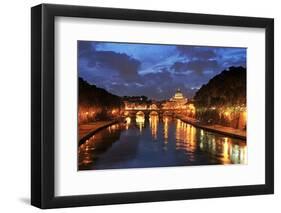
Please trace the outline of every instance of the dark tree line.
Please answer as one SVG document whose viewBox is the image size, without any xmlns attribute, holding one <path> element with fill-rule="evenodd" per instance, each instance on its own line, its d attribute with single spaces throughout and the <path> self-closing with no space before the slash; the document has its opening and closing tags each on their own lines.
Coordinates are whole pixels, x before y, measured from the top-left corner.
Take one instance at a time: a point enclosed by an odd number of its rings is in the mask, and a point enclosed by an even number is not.
<svg viewBox="0 0 281 213">
<path fill-rule="evenodd" d="M 79 101 L 79 114 L 85 113 L 86 112 L 90 112 L 88 113 L 94 112 L 93 114 L 89 114 L 87 117 L 93 116 L 92 117 L 92 121 L 93 119 L 97 120 L 108 119 L 118 115 L 120 111 L 124 108 L 123 102 L 120 97 L 112 94 L 108 92 L 104 89 L 96 87 L 95 85 L 91 85 L 85 81 L 81 78 L 79 78 Z M 113 111 L 114 113 L 111 112 Z"/>
<path fill-rule="evenodd" d="M 242 67 L 231 67 L 227 70 L 225 70 L 211 79 L 207 84 L 202 86 L 196 93 L 194 97 L 195 103 L 197 107 L 209 107 L 230 106 L 246 104 L 246 69 Z"/>
<path fill-rule="evenodd" d="M 225 70 L 211 79 L 207 84 L 202 86 L 197 92 L 194 97 L 195 104 L 196 110 L 196 118 L 204 123 L 213 124 L 219 124 L 225 126 L 230 126 L 235 128 L 239 128 L 246 129 L 246 118 L 245 114 L 246 110 L 246 69 L 242 67 L 231 67 L 227 70 Z"/>
</svg>

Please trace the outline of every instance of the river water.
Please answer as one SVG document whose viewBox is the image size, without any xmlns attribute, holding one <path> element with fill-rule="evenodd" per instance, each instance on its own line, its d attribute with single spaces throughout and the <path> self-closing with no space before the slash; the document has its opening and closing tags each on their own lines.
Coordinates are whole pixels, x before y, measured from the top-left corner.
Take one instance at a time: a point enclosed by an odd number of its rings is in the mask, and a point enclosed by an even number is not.
<svg viewBox="0 0 281 213">
<path fill-rule="evenodd" d="M 167 116 L 162 117 L 156 115 L 152 115 L 148 117 L 140 116 L 126 118 L 126 123 L 121 123 L 115 124 L 100 131 L 93 136 L 78 148 L 78 170 L 85 170 L 111 169 L 132 168 L 163 167 L 172 166 L 186 166 L 205 165 L 228 164 L 247 164 L 247 150 L 246 141 L 232 138 L 197 128 L 178 119 Z"/>
</svg>

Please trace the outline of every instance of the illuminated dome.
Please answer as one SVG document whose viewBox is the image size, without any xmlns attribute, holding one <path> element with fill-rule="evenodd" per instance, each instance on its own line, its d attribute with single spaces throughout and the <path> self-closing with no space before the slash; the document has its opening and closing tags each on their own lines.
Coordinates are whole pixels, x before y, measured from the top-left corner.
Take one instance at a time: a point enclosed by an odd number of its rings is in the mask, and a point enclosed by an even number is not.
<svg viewBox="0 0 281 213">
<path fill-rule="evenodd" d="M 170 97 L 170 100 L 165 102 L 163 105 L 163 107 L 164 109 L 183 110 L 187 108 L 186 104 L 188 101 L 188 100 L 183 94 L 180 90 L 181 89 L 177 89 L 176 93 L 175 94 L 171 99 Z"/>
<path fill-rule="evenodd" d="M 177 89 L 177 90 L 174 96 L 174 99 L 178 100 L 179 99 L 184 99 L 184 97 L 181 91 L 179 90 L 181 89 Z"/>
</svg>

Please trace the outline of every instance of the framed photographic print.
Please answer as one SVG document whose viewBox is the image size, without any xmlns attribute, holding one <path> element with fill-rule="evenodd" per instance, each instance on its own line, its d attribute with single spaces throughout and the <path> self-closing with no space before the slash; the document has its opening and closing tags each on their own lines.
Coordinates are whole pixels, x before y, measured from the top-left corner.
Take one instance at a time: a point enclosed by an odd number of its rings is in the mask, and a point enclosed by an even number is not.
<svg viewBox="0 0 281 213">
<path fill-rule="evenodd" d="M 31 8 L 32 89 L 31 192 L 31 204 L 41 208 L 51 208 L 189 199 L 266 194 L 272 194 L 274 189 L 274 20 L 269 18 L 245 17 L 107 8 L 42 4 Z"/>
</svg>

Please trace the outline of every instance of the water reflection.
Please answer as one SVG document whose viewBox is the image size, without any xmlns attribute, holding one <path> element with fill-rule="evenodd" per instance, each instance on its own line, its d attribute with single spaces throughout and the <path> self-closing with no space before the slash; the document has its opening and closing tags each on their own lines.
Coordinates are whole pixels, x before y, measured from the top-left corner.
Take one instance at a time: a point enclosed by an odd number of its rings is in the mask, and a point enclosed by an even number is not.
<svg viewBox="0 0 281 213">
<path fill-rule="evenodd" d="M 139 128 L 139 129 L 141 133 L 144 126 L 145 118 L 144 114 L 137 114 L 136 117 L 136 123 Z"/>
<path fill-rule="evenodd" d="M 168 132 L 168 128 L 169 116 L 163 116 L 164 130 L 163 128 L 164 143 L 167 144 L 168 142 L 168 136 L 169 136 Z"/>
<path fill-rule="evenodd" d="M 81 145 L 80 146 L 78 150 L 78 158 L 79 168 L 82 168 L 90 166 L 96 163 L 98 159 L 105 151 L 109 149 L 112 144 L 116 141 L 120 139 L 121 132 L 120 131 L 120 127 L 123 125 L 118 124 L 114 124 L 94 135 Z"/>
<path fill-rule="evenodd" d="M 138 113 L 135 118 L 127 117 L 123 123 L 113 125 L 99 132 L 79 147 L 79 170 L 88 169 L 129 168 L 148 167 L 171 166 L 198 165 L 225 164 L 243 164 L 247 163 L 247 147 L 245 141 L 224 136 L 219 134 L 208 132 L 168 116 L 160 116 L 157 114 L 151 114 L 146 117 L 143 113 Z"/>
<path fill-rule="evenodd" d="M 131 118 L 130 117 L 126 117 L 125 119 L 126 125 L 126 130 L 128 130 L 131 123 Z"/>
<path fill-rule="evenodd" d="M 152 138 L 155 140 L 157 139 L 157 133 L 159 120 L 158 115 L 152 114 L 149 116 L 150 127 L 151 129 Z"/>
</svg>

